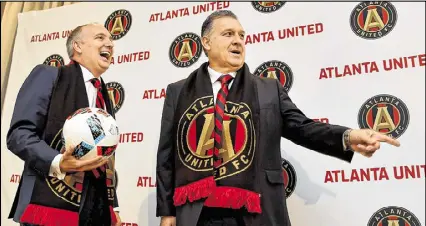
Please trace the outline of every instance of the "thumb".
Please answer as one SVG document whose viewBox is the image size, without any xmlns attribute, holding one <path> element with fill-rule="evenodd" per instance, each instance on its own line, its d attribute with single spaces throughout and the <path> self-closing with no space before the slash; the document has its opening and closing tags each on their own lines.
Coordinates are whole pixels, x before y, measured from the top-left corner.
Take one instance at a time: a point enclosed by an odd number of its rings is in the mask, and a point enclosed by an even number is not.
<svg viewBox="0 0 426 226">
<path fill-rule="evenodd" d="M 71 156 L 74 149 L 70 143 L 71 142 L 64 142 L 65 144 L 64 143 L 65 147 L 65 153 L 64 151 L 63 155 L 68 157 Z"/>
<path fill-rule="evenodd" d="M 375 145 L 376 144 L 376 140 L 370 137 L 367 137 L 366 139 L 366 143 L 370 145 Z"/>
<path fill-rule="evenodd" d="M 370 145 L 374 145 L 376 143 L 376 139 L 374 139 L 375 132 L 372 130 L 366 130 L 364 134 L 363 132 L 363 138 L 362 140 L 366 143 Z"/>
</svg>

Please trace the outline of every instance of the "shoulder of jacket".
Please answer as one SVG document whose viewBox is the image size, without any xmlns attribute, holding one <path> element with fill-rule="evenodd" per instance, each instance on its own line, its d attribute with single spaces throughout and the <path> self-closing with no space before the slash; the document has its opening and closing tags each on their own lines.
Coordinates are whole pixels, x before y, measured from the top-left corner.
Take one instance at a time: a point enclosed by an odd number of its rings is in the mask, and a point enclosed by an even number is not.
<svg viewBox="0 0 426 226">
<path fill-rule="evenodd" d="M 187 79 L 185 78 L 186 79 L 182 79 L 178 81 L 171 83 L 168 85 L 168 89 L 171 89 L 172 92 L 176 94 L 180 92 L 181 89 L 185 83 Z"/>
<path fill-rule="evenodd" d="M 276 86 L 277 80 L 273 78 L 267 78 L 254 75 L 253 75 L 255 82 L 259 85 L 268 87 L 275 86 Z"/>
<path fill-rule="evenodd" d="M 37 77 L 33 77 L 38 79 L 40 78 L 45 80 L 43 81 L 51 80 L 55 80 L 57 77 L 59 68 L 48 65 L 42 64 L 38 64 L 31 70 L 29 78 L 30 77 L 36 76 Z"/>
<path fill-rule="evenodd" d="M 36 65 L 33 69 L 33 71 L 40 70 L 44 70 L 48 72 L 58 72 L 59 68 L 58 70 L 58 67 L 56 67 L 44 64 L 40 64 Z"/>
<path fill-rule="evenodd" d="M 183 78 L 185 79 L 182 79 L 178 81 L 171 83 L 168 85 L 172 88 L 175 88 L 183 86 L 187 79 L 188 78 Z"/>
</svg>

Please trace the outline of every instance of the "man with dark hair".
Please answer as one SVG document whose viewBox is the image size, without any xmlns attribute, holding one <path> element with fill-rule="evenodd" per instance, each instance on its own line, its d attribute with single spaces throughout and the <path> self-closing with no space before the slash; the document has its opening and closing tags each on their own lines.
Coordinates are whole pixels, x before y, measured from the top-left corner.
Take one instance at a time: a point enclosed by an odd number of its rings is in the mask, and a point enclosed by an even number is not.
<svg viewBox="0 0 426 226">
<path fill-rule="evenodd" d="M 350 163 L 355 152 L 371 157 L 383 141 L 399 147 L 399 142 L 374 130 L 355 129 L 313 121 L 305 116 L 290 99 L 287 93 L 277 80 L 257 77 L 251 74 L 245 62 L 245 32 L 237 18 L 231 11 L 224 10 L 212 13 L 202 25 L 202 44 L 208 60 L 185 79 L 168 85 L 163 109 L 160 138 L 157 157 L 157 216 L 161 216 L 161 226 L 205 226 L 209 225 L 246 226 L 290 226 L 285 197 L 284 180 L 282 176 L 280 144 L 281 137 L 312 150 Z"/>
<path fill-rule="evenodd" d="M 74 28 L 66 43 L 68 55 L 72 61 L 69 65 L 58 68 L 45 65 L 39 65 L 34 68 L 24 82 L 17 97 L 15 107 L 7 137 L 7 148 L 25 162 L 22 176 L 9 217 L 24 225 L 57 225 L 101 226 L 122 225 L 118 213 L 118 203 L 115 190 L 115 181 L 114 156 L 108 159 L 98 156 L 92 159 L 85 160 L 77 159 L 72 155 L 74 147 L 62 147 L 61 132 L 66 118 L 79 109 L 89 107 L 96 107 L 104 110 L 114 117 L 113 107 L 101 76 L 110 66 L 114 46 L 112 41 L 111 34 L 102 25 L 94 24 L 88 24 Z"/>
</svg>

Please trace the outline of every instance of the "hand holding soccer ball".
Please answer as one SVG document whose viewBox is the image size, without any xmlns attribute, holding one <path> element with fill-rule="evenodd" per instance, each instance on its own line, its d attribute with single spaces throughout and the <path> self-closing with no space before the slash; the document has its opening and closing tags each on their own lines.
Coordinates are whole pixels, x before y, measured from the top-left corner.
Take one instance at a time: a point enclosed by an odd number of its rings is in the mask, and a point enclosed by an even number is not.
<svg viewBox="0 0 426 226">
<path fill-rule="evenodd" d="M 62 173 L 69 172 L 78 172 L 89 171 L 93 169 L 95 169 L 104 165 L 108 162 L 108 159 L 101 157 L 103 156 L 98 156 L 94 158 L 85 160 L 75 158 L 72 154 L 73 154 L 74 150 L 73 148 L 69 148 L 64 152 L 59 165 L 60 165 L 60 169 Z"/>
<path fill-rule="evenodd" d="M 119 134 L 118 127 L 114 118 L 104 110 L 96 108 L 83 108 L 78 110 L 70 116 L 67 119 L 64 124 L 62 133 L 63 139 L 63 156 L 60 163 L 60 167 L 62 172 L 88 171 L 99 167 L 107 163 L 109 157 L 113 155 L 119 142 Z"/>
</svg>

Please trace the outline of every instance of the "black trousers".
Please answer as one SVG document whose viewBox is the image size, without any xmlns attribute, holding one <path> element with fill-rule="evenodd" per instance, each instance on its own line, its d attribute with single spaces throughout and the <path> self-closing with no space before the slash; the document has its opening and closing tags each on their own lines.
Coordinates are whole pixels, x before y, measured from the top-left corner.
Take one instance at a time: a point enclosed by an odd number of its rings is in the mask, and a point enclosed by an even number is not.
<svg viewBox="0 0 426 226">
<path fill-rule="evenodd" d="M 203 207 L 203 209 L 200 215 L 200 217 L 198 221 L 197 226 L 245 226 L 245 224 L 243 220 L 243 214 L 241 210 L 226 209 L 222 208 L 217 208 Z"/>
</svg>

